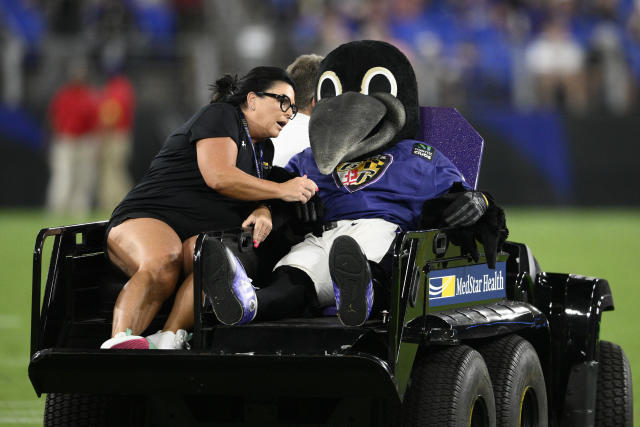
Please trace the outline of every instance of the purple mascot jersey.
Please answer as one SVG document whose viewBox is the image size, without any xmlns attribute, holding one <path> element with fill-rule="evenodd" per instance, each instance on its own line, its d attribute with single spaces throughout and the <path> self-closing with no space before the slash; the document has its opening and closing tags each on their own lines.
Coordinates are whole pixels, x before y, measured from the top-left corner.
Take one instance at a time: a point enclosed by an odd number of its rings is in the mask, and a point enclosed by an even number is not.
<svg viewBox="0 0 640 427">
<path fill-rule="evenodd" d="M 317 184 L 320 190 L 319 194 L 327 210 L 327 215 L 323 221 L 364 218 L 381 218 L 398 225 L 404 230 L 416 229 L 418 220 L 424 201 L 437 197 L 448 190 L 456 182 L 462 182 L 465 187 L 469 188 L 462 175 L 450 161 L 436 149 L 422 142 L 413 140 L 402 140 L 397 144 L 369 157 L 364 160 L 344 162 L 339 164 L 330 175 L 322 175 L 317 167 L 310 147 L 293 157 L 287 165 L 287 169 L 299 175 L 305 174 Z"/>
</svg>

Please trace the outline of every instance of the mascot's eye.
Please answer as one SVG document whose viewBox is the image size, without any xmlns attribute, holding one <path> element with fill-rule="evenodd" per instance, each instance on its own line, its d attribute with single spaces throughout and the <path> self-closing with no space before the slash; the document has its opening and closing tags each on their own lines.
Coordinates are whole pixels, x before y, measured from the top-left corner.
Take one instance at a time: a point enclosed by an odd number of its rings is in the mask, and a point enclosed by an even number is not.
<svg viewBox="0 0 640 427">
<path fill-rule="evenodd" d="M 335 96 L 342 94 L 342 88 L 340 80 L 338 76 L 332 71 L 325 71 L 320 77 L 317 88 L 317 101 L 320 101 L 322 99 Z"/>
<path fill-rule="evenodd" d="M 397 96 L 397 84 L 394 75 L 387 68 L 381 67 L 373 67 L 367 71 L 362 80 L 361 93 L 367 95 L 372 93 L 381 92 L 389 93 L 394 96 Z"/>
</svg>

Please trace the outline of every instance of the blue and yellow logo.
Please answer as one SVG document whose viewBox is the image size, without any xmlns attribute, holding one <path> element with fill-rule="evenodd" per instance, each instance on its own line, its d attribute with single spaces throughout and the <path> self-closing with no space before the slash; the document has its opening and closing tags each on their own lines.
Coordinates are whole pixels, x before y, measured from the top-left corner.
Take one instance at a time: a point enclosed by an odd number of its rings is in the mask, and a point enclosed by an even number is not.
<svg viewBox="0 0 640 427">
<path fill-rule="evenodd" d="M 434 299 L 454 297 L 455 295 L 455 282 L 456 276 L 452 275 L 450 276 L 446 276 L 431 278 L 429 280 L 429 299 Z"/>
<path fill-rule="evenodd" d="M 504 298 L 506 294 L 505 288 L 506 272 L 506 262 L 501 261 L 496 263 L 496 269 L 489 269 L 486 264 L 471 265 L 438 270 L 431 273 L 439 276 L 429 278 L 429 307 L 449 306 L 449 305 Z"/>
</svg>

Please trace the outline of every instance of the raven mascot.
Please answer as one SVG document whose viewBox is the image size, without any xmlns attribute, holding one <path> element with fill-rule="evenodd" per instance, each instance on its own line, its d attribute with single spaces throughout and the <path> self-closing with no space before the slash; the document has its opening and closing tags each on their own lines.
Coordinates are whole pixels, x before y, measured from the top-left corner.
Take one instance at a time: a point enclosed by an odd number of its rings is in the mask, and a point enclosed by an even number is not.
<svg viewBox="0 0 640 427">
<path fill-rule="evenodd" d="M 303 308 L 337 307 L 339 320 L 346 326 L 359 326 L 367 320 L 372 310 L 375 285 L 376 307 L 383 308 L 388 302 L 388 280 L 392 246 L 398 231 L 445 227 L 450 239 L 475 259 L 480 259 L 475 240 L 482 242 L 489 267 L 495 267 L 496 255 L 507 235 L 504 213 L 487 193 L 473 190 L 452 162 L 436 149 L 415 139 L 419 126 L 418 90 L 414 71 L 407 58 L 395 47 L 385 42 L 366 40 L 346 43 L 329 53 L 321 63 L 316 84 L 316 106 L 311 115 L 309 129 L 311 147 L 293 157 L 284 171 L 276 169 L 272 175 L 306 175 L 317 184 L 319 191 L 308 203 L 297 206 L 300 223 L 312 221 L 308 234 L 277 263 L 272 283 L 257 292 L 259 321 L 300 315 Z M 375 281 L 377 274 L 384 279 Z"/>
</svg>

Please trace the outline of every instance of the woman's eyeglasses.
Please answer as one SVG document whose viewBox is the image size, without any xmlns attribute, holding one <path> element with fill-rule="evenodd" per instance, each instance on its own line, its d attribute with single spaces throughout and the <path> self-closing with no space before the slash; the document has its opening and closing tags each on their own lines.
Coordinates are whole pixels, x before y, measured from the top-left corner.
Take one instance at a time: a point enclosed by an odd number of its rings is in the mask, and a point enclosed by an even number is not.
<svg viewBox="0 0 640 427">
<path fill-rule="evenodd" d="M 277 94 L 266 92 L 259 91 L 261 92 L 256 92 L 256 95 L 261 96 L 266 96 L 271 97 L 277 99 L 280 103 L 280 108 L 283 113 L 291 109 L 292 113 L 291 120 L 295 117 L 298 111 L 298 107 L 294 104 L 292 104 L 291 100 L 287 95 L 281 94 Z"/>
</svg>

